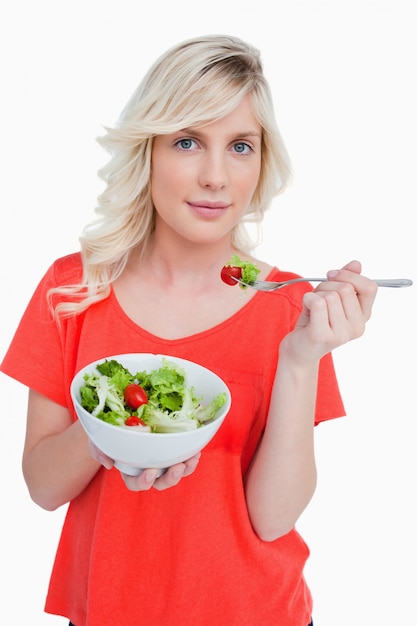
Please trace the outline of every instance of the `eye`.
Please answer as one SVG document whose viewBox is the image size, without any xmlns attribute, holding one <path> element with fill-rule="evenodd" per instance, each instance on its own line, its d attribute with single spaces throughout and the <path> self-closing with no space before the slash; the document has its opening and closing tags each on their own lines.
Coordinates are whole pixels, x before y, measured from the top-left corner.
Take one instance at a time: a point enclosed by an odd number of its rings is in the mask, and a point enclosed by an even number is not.
<svg viewBox="0 0 417 626">
<path fill-rule="evenodd" d="M 241 154 L 246 154 L 252 151 L 252 147 L 248 144 L 245 142 L 237 142 L 233 144 L 233 149 L 236 153 Z"/>
<path fill-rule="evenodd" d="M 196 146 L 196 142 L 193 139 L 189 138 L 183 138 L 175 142 L 175 146 L 181 150 L 186 151 L 188 151 L 192 149 Z"/>
</svg>

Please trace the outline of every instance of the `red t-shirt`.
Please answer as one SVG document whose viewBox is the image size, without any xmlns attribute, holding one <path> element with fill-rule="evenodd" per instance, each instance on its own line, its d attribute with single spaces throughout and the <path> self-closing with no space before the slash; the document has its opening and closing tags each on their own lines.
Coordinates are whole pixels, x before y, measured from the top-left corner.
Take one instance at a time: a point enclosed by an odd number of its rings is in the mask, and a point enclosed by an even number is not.
<svg viewBox="0 0 417 626">
<path fill-rule="evenodd" d="M 301 295 L 310 286 L 296 285 L 271 294 L 258 293 L 230 318 L 206 331 L 175 340 L 160 338 L 139 327 L 124 313 L 114 294 L 77 316 L 55 323 L 48 308 L 46 293 L 50 287 L 79 282 L 81 275 L 80 254 L 73 254 L 56 261 L 43 278 L 28 306 L 1 366 L 3 372 L 71 410 L 76 420 L 70 397 L 70 383 L 75 373 L 89 362 L 119 353 L 136 352 L 162 353 L 195 361 L 211 369 L 224 379 L 232 392 L 232 408 L 220 430 L 204 450 L 196 472 L 177 486 L 165 491 L 132 492 L 126 489 L 118 471 L 101 469 L 83 492 L 69 504 L 51 578 L 45 611 L 70 618 L 78 626 L 265 626 L 308 626 L 312 608 L 311 596 L 303 576 L 303 568 L 309 553 L 307 546 L 295 529 L 273 542 L 262 542 L 252 530 L 245 501 L 243 476 L 254 453 L 265 424 L 277 360 L 277 348 L 282 338 L 293 328 L 301 309 Z M 315 423 L 345 415 L 330 354 L 321 362 Z M 274 269 L 268 279 L 281 280 L 289 275 Z"/>
</svg>

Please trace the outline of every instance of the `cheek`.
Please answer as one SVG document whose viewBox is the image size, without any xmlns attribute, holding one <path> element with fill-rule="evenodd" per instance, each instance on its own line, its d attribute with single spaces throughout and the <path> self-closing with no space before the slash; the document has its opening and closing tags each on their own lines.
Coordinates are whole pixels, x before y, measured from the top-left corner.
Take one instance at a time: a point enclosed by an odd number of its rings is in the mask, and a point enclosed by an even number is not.
<svg viewBox="0 0 417 626">
<path fill-rule="evenodd" d="M 151 194 L 153 202 L 156 207 L 168 196 L 172 196 L 173 189 L 172 185 L 175 180 L 172 176 L 172 170 L 169 168 L 165 168 L 162 163 L 158 163 L 158 166 L 153 168 L 152 170 L 150 182 L 151 186 Z"/>
<path fill-rule="evenodd" d="M 151 176 L 151 182 L 152 194 L 165 196 L 168 193 L 172 194 L 180 191 L 183 187 L 184 182 L 187 180 L 187 174 L 185 168 L 179 166 L 172 160 L 167 163 L 165 162 L 159 162 L 157 166 L 153 168 Z"/>
<path fill-rule="evenodd" d="M 245 167 L 241 168 L 236 172 L 237 176 L 235 181 L 242 193 L 248 196 L 252 197 L 258 185 L 261 173 L 261 165 L 260 160 L 254 160 L 249 164 Z"/>
<path fill-rule="evenodd" d="M 241 184 L 241 188 L 242 196 L 243 194 L 249 203 L 252 199 L 258 186 L 259 180 L 259 174 L 257 173 L 249 172 L 246 177 L 243 178 Z"/>
</svg>

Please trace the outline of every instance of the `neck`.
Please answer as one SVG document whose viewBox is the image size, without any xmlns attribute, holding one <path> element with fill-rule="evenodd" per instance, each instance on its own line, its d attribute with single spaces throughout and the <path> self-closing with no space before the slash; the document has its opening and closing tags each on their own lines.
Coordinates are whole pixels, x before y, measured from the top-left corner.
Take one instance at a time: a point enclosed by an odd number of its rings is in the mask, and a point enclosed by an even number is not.
<svg viewBox="0 0 417 626">
<path fill-rule="evenodd" d="M 161 242 L 156 233 L 149 242 L 145 254 L 141 257 L 139 252 L 133 253 L 129 265 L 130 271 L 134 272 L 139 276 L 146 276 L 157 281 L 162 285 L 168 285 L 179 283 L 185 286 L 190 285 L 197 286 L 203 281 L 207 282 L 212 277 L 216 282 L 222 266 L 227 263 L 232 253 L 238 253 L 232 247 L 230 238 L 207 244 L 184 242 L 179 243 L 172 240 Z"/>
</svg>

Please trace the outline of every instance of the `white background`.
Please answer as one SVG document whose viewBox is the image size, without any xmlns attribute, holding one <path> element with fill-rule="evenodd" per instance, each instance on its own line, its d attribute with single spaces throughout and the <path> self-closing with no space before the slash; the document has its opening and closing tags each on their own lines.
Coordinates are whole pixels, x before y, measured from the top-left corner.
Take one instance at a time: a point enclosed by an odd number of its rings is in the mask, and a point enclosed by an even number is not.
<svg viewBox="0 0 417 626">
<path fill-rule="evenodd" d="M 257 256 L 300 274 L 320 274 L 357 257 L 370 277 L 417 277 L 415 220 L 417 156 L 416 95 L 417 24 L 412 0 L 256 0 L 211 0 L 205 4 L 190 1 L 77 0 L 70 2 L 16 0 L 3 4 L 0 17 L 1 75 L 1 189 L 0 268 L 2 291 L 0 313 L 0 352 L 3 356 L 30 295 L 47 267 L 57 257 L 78 249 L 78 237 L 84 224 L 90 221 L 101 184 L 95 173 L 108 159 L 95 140 L 104 125 L 113 123 L 150 63 L 169 46 L 184 39 L 206 33 L 229 33 L 246 39 L 260 48 L 275 97 L 278 120 L 294 165 L 295 177 L 292 187 L 276 201 L 266 221 L 265 236 Z M 300 521 L 299 529 L 312 549 L 306 572 L 315 600 L 315 626 L 401 626 L 416 624 L 416 542 L 416 285 L 406 290 L 381 290 L 365 337 L 336 351 L 335 359 L 348 417 L 321 426 L 316 430 L 319 484 L 314 500 Z M 21 476 L 20 459 L 24 435 L 26 391 L 2 374 L 0 383 L 3 426 L 0 446 L 2 507 L 0 541 L 3 621 L 10 625 L 58 626 L 67 620 L 42 614 L 44 598 L 65 509 L 47 513 L 31 503 Z"/>
</svg>

